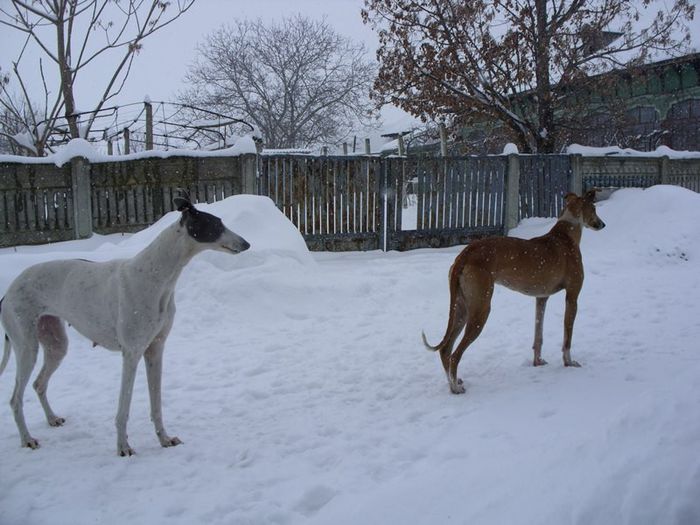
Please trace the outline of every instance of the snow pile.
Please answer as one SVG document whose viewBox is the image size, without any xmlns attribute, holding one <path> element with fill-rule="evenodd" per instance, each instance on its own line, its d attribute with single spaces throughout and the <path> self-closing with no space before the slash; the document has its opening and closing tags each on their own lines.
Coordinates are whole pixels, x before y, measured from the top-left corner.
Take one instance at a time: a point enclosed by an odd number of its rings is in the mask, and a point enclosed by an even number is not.
<svg viewBox="0 0 700 525">
<path fill-rule="evenodd" d="M 519 153 L 518 146 L 513 143 L 508 143 L 504 146 L 502 154 L 504 155 L 517 154 Z"/>
<path fill-rule="evenodd" d="M 128 433 L 136 457 L 116 457 L 114 420 L 121 367 L 120 356 L 97 349 L 70 329 L 70 351 L 48 388 L 53 408 L 68 421 L 59 429 L 48 428 L 35 393 L 29 388 L 24 399 L 28 427 L 43 447 L 35 452 L 21 448 L 9 406 L 0 404 L 0 524 L 208 523 L 215 525 L 239 524 L 534 523 L 546 525 L 591 524 L 700 524 L 700 458 L 696 452 L 700 436 L 700 361 L 696 354 L 700 331 L 700 195 L 663 185 L 645 190 L 620 190 L 597 207 L 606 229 L 583 232 L 582 248 L 586 277 L 579 303 L 571 354 L 584 368 L 564 369 L 560 359 L 564 305 L 562 293 L 549 300 L 544 328 L 545 367 L 531 368 L 534 300 L 497 286 L 485 330 L 463 357 L 459 371 L 468 393 L 451 396 L 437 356 L 422 347 L 421 328 L 433 343 L 444 333 L 448 310 L 447 272 L 460 248 L 384 253 L 307 254 L 264 198 L 235 198 L 204 207 L 250 241 L 254 264 L 245 263 L 246 255 L 200 254 L 184 269 L 176 293 L 178 311 L 165 354 L 163 397 L 166 428 L 185 443 L 169 450 L 159 447 L 149 418 L 147 385 L 142 371 L 137 375 Z M 173 214 L 149 230 L 129 237 L 111 236 L 52 246 L 0 251 L 0 295 L 14 273 L 31 263 L 60 256 L 88 257 L 129 256 L 177 216 Z M 545 233 L 555 220 L 530 219 L 510 233 L 525 237 Z M 0 401 L 11 398 L 15 360 L 0 379 Z"/>
<path fill-rule="evenodd" d="M 615 264 L 648 264 L 656 266 L 667 266 L 686 262 L 691 258 L 700 260 L 700 197 L 697 193 L 676 186 L 658 185 L 647 189 L 628 188 L 614 191 L 608 199 L 597 204 L 598 215 L 609 226 L 594 235 L 584 235 L 582 242 L 582 250 L 596 252 L 597 258 Z M 527 238 L 545 233 L 551 225 L 551 220 L 538 218 L 524 220 L 519 227 L 511 231 L 509 235 Z M 674 220 L 680 214 L 686 220 Z"/>
<path fill-rule="evenodd" d="M 285 217 L 268 197 L 249 195 L 236 195 L 214 203 L 203 203 L 195 205 L 197 209 L 220 217 L 227 227 L 247 240 L 252 245 L 249 250 L 233 258 L 225 254 L 214 252 L 205 252 L 196 259 L 218 262 L 221 269 L 232 269 L 269 263 L 271 259 L 291 258 L 302 264 L 314 264 L 302 236 L 290 221 Z M 133 235 L 122 243 L 125 248 L 129 248 L 134 253 L 154 240 L 162 231 L 180 218 L 181 214 L 176 210 L 165 215 L 152 226 Z"/>
</svg>

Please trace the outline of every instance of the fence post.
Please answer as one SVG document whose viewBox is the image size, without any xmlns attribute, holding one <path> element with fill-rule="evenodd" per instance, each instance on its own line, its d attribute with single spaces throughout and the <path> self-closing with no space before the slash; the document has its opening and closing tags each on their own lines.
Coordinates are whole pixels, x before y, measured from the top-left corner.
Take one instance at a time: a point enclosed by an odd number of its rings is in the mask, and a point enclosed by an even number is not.
<svg viewBox="0 0 700 525">
<path fill-rule="evenodd" d="M 403 163 L 403 159 L 388 157 L 380 161 L 379 180 L 379 194 L 381 200 L 379 204 L 379 222 L 378 226 L 379 240 L 379 249 L 385 252 L 395 249 L 394 242 L 395 237 L 394 233 L 397 228 L 395 217 L 396 213 L 396 200 L 395 181 L 398 176 L 396 170 L 398 163 Z"/>
<path fill-rule="evenodd" d="M 73 219 L 75 235 L 75 239 L 89 238 L 92 234 L 91 184 L 90 175 L 90 165 L 88 159 L 81 157 L 76 157 L 71 160 L 71 179 L 73 199 Z"/>
<path fill-rule="evenodd" d="M 130 152 L 130 132 L 129 128 L 124 128 L 123 132 L 124 138 L 124 154 L 129 154 Z"/>
<path fill-rule="evenodd" d="M 582 154 L 574 154 L 570 155 L 571 175 L 569 191 L 581 196 L 583 192 L 583 185 Z"/>
<path fill-rule="evenodd" d="M 446 157 L 448 152 L 447 151 L 447 133 L 445 123 L 440 121 L 439 126 L 440 150 L 442 157 Z"/>
<path fill-rule="evenodd" d="M 519 212 L 520 190 L 519 186 L 520 178 L 520 171 L 519 156 L 516 154 L 509 154 L 506 178 L 505 211 L 505 233 L 514 228 L 518 225 L 519 217 Z"/>
<path fill-rule="evenodd" d="M 660 183 L 665 185 L 669 183 L 669 156 L 662 156 L 659 160 Z"/>
<path fill-rule="evenodd" d="M 146 150 L 153 150 L 153 119 L 152 104 L 149 102 L 145 102 L 145 115 L 146 131 L 146 135 L 145 146 Z"/>
<path fill-rule="evenodd" d="M 371 145 L 370 138 L 365 138 L 365 153 L 366 155 L 370 155 L 371 153 Z"/>
<path fill-rule="evenodd" d="M 398 155 L 402 157 L 405 156 L 405 144 L 404 140 L 403 135 L 399 134 L 398 139 Z"/>
<path fill-rule="evenodd" d="M 242 193 L 256 195 L 258 194 L 257 181 L 258 180 L 257 173 L 257 154 L 241 154 L 242 180 Z"/>
</svg>

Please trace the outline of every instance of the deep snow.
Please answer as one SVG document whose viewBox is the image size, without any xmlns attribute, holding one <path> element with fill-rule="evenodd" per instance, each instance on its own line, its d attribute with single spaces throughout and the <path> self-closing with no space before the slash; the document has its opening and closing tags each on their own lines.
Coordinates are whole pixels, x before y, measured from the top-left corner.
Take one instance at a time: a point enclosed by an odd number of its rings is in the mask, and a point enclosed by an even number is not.
<svg viewBox="0 0 700 525">
<path fill-rule="evenodd" d="M 22 449 L 8 404 L 14 377 L 14 357 L 0 380 L 0 524 L 141 524 L 391 523 L 700 524 L 700 421 L 697 414 L 700 403 L 700 195 L 678 188 L 659 186 L 644 190 L 620 190 L 598 206 L 607 227 L 599 232 L 584 231 L 582 245 L 586 274 L 571 352 L 584 368 L 564 369 L 559 358 L 563 319 L 563 296 L 550 299 L 545 322 L 544 368 L 530 367 L 535 301 L 498 287 L 486 330 L 463 357 L 459 372 L 467 387 L 466 396 L 451 396 L 436 355 L 425 350 L 419 338 L 423 328 L 432 342 L 443 336 L 448 308 L 447 271 L 460 248 L 383 253 L 308 254 L 297 233 L 265 198 L 237 197 L 205 207 L 253 244 L 251 250 L 237 256 L 209 252 L 196 257 L 183 273 L 177 291 L 178 314 L 166 348 L 163 393 L 166 428 L 185 443 L 172 449 L 160 448 L 149 420 L 145 374 L 139 369 L 129 423 L 130 442 L 138 454 L 130 459 L 115 456 L 115 418 L 121 359 L 70 331 L 71 349 L 48 389 L 55 411 L 68 420 L 63 428 L 49 428 L 31 387 L 24 398 L 29 429 L 42 445 L 37 451 Z M 115 235 L 46 246 L 0 250 L 0 294 L 25 266 L 54 257 L 84 257 L 98 260 L 133 255 L 177 216 L 171 213 L 150 229 L 132 236 Z M 554 219 L 530 219 L 510 234 L 527 237 L 546 232 Z"/>
</svg>

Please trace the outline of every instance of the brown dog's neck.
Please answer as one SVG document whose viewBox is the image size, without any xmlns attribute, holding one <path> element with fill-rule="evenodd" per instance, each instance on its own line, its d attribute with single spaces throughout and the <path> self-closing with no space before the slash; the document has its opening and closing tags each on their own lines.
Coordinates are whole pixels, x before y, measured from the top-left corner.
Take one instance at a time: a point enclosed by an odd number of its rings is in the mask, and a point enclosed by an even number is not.
<svg viewBox="0 0 700 525">
<path fill-rule="evenodd" d="M 582 235 L 582 226 L 579 221 L 575 221 L 570 217 L 565 214 L 559 219 L 549 232 L 552 235 L 560 237 L 567 237 L 577 246 L 579 246 Z"/>
</svg>

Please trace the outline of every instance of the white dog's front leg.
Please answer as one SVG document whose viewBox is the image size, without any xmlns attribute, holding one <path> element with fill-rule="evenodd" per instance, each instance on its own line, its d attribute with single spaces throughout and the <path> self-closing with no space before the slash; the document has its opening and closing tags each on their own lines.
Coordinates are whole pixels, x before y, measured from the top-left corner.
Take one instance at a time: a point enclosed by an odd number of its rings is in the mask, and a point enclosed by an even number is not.
<svg viewBox="0 0 700 525">
<path fill-rule="evenodd" d="M 134 450 L 129 446 L 126 431 L 136 371 L 141 355 L 139 352 L 131 352 L 126 349 L 123 353 L 123 361 L 121 387 L 117 414 L 116 418 L 117 440 L 117 453 L 121 456 L 130 456 L 134 454 Z"/>
<path fill-rule="evenodd" d="M 160 443 L 164 447 L 169 447 L 178 445 L 182 443 L 180 439 L 176 437 L 169 437 L 165 429 L 162 418 L 161 397 L 162 359 L 164 345 L 164 340 L 158 339 L 151 344 L 144 355 L 151 407 L 151 418 L 155 427 L 155 431 Z"/>
</svg>

